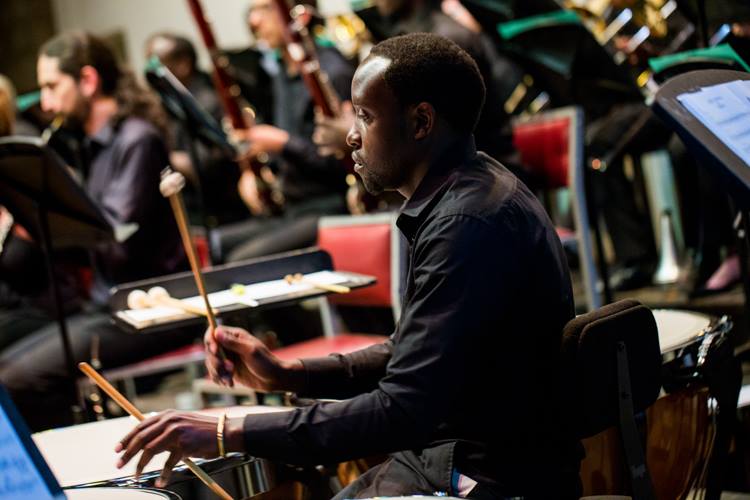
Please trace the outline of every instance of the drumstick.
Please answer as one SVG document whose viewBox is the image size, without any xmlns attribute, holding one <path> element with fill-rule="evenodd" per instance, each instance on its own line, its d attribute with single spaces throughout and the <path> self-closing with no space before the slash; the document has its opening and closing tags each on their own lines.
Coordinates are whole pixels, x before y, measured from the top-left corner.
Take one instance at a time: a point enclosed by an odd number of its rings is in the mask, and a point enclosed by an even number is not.
<svg viewBox="0 0 750 500">
<path fill-rule="evenodd" d="M 300 273 L 297 273 L 293 275 L 289 274 L 284 277 L 285 281 L 290 284 L 297 283 L 304 283 L 317 288 L 335 293 L 349 293 L 351 288 L 341 285 L 320 283 L 305 277 Z"/>
<path fill-rule="evenodd" d="M 206 292 L 204 282 L 187 222 L 184 206 L 180 192 L 186 183 L 184 177 L 179 173 L 167 168 L 162 174 L 162 179 L 160 183 L 160 193 L 169 199 L 178 225 L 179 230 L 190 264 L 198 290 L 204 301 L 208 321 L 213 336 L 218 326 Z M 222 368 L 227 357 L 221 344 L 217 343 L 217 355 L 222 361 Z"/>
<path fill-rule="evenodd" d="M 122 408 L 139 421 L 143 421 L 145 417 L 139 410 L 89 364 L 84 361 L 78 364 L 80 370 L 86 374 L 94 383 L 117 403 Z M 208 487 L 218 496 L 224 500 L 235 500 L 219 484 L 189 458 L 185 457 L 182 460 L 185 465 Z"/>
</svg>

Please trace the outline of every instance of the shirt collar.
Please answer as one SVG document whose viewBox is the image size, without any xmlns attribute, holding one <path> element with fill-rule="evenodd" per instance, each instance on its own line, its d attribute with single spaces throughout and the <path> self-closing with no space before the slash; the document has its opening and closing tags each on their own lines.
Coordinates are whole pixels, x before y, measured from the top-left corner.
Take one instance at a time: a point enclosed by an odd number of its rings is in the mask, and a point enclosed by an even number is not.
<svg viewBox="0 0 750 500">
<path fill-rule="evenodd" d="M 102 148 L 108 146 L 114 139 L 114 127 L 111 120 L 110 120 L 93 135 L 87 138 L 90 144 L 98 146 Z"/>
<path fill-rule="evenodd" d="M 457 168 L 463 165 L 476 156 L 476 149 L 473 136 L 472 135 L 465 145 L 456 150 L 447 152 L 441 159 L 430 166 L 425 176 L 419 184 L 411 197 L 406 201 L 402 207 L 397 221 L 397 225 L 408 239 L 412 239 L 421 223 L 427 216 L 436 202 L 449 184 L 449 180 L 456 174 Z"/>
</svg>

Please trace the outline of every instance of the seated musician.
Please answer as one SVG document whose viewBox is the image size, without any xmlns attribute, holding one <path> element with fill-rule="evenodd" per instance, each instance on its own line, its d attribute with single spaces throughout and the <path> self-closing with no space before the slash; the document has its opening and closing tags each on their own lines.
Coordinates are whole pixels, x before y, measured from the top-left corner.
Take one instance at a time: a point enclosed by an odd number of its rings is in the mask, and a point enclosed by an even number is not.
<svg viewBox="0 0 750 500">
<path fill-rule="evenodd" d="M 407 200 L 397 224 L 409 242 L 409 268 L 401 321 L 388 342 L 349 354 L 288 362 L 279 360 L 253 336 L 239 328 L 225 327 L 206 334 L 207 366 L 214 380 L 242 384 L 264 391 L 293 391 L 307 396 L 343 399 L 284 412 L 226 420 L 221 447 L 290 463 L 326 463 L 391 452 L 391 456 L 338 494 L 337 499 L 440 492 L 467 498 L 578 498 L 578 444 L 561 429 L 556 371 L 563 325 L 574 315 L 569 275 L 561 245 L 541 205 L 523 184 L 503 166 L 475 148 L 472 134 L 484 99 L 484 85 L 475 62 L 454 43 L 435 35 L 421 33 L 392 38 L 376 46 L 355 73 L 352 92 L 356 121 L 348 135 L 359 174 L 370 193 L 397 189 Z M 141 468 L 158 452 L 171 451 L 162 479 L 167 480 L 171 468 L 182 456 L 213 457 L 220 453 L 217 418 L 186 412 L 165 412 L 147 419 L 121 440 L 115 451 L 123 451 L 120 467 L 142 449 Z M 216 356 L 218 344 L 228 352 L 228 361 Z"/>
<path fill-rule="evenodd" d="M 183 195 L 190 213 L 202 212 L 207 226 L 214 226 L 247 218 L 249 214 L 237 192 L 237 183 L 239 179 L 239 171 L 236 161 L 218 148 L 203 144 L 196 138 L 185 124 L 176 119 L 170 119 L 170 129 L 173 146 L 169 156 L 172 168 L 181 173 L 190 181 L 190 189 L 183 191 Z M 146 43 L 146 59 L 156 56 L 185 87 L 205 111 L 220 124 L 223 119 L 223 108 L 209 75 L 199 69 L 197 65 L 197 54 L 191 41 L 184 37 L 168 32 L 159 32 L 150 36 Z"/>
<path fill-rule="evenodd" d="M 533 181 L 520 165 L 520 159 L 512 143 L 512 134 L 509 117 L 505 111 L 503 104 L 523 77 L 523 73 L 515 63 L 497 51 L 492 42 L 485 34 L 473 31 L 444 13 L 439 0 L 375 0 L 368 18 L 377 23 L 378 33 L 372 36 L 383 38 L 414 32 L 429 32 L 448 38 L 468 52 L 477 63 L 487 87 L 486 104 L 481 113 L 475 133 L 477 147 L 502 163 L 530 185 Z M 324 149 L 345 149 L 345 131 L 352 122 L 350 120 L 345 127 L 338 126 L 335 119 L 320 116 L 313 140 Z"/>
<path fill-rule="evenodd" d="M 273 125 L 259 124 L 247 129 L 245 137 L 250 143 L 251 155 L 257 157 L 267 155 L 278 164 L 276 184 L 284 199 L 283 215 L 272 217 L 258 217 L 246 222 L 222 228 L 213 239 L 214 255 L 222 256 L 223 260 L 234 261 L 313 245 L 317 234 L 317 220 L 320 215 L 346 212 L 346 169 L 344 163 L 335 156 L 320 156 L 311 140 L 314 127 L 314 105 L 296 64 L 286 52 L 284 44 L 284 26 L 273 0 L 254 0 L 248 14 L 248 24 L 264 54 L 263 67 L 270 76 L 273 101 Z M 326 73 L 335 92 L 343 99 L 348 99 L 354 67 L 333 47 L 316 46 L 321 68 Z M 259 200 L 253 173 L 245 171 L 240 181 L 240 190 L 251 209 L 256 213 L 263 212 L 263 200 Z"/>
<path fill-rule="evenodd" d="M 85 190 L 112 224 L 136 223 L 138 229 L 125 241 L 100 244 L 92 253 L 93 283 L 88 311 L 71 316 L 67 320 L 75 362 L 91 360 L 92 339 L 97 336 L 100 347 L 99 356 L 104 367 L 110 368 L 129 363 L 184 345 L 195 333 L 180 331 L 161 336 L 134 336 L 123 333 L 113 325 L 105 307 L 110 287 L 118 283 L 162 275 L 185 269 L 186 261 L 177 228 L 169 204 L 159 192 L 160 172 L 168 162 L 167 150 L 162 137 L 163 115 L 152 95 L 139 86 L 131 74 L 119 66 L 111 49 L 100 39 L 83 32 L 69 32 L 51 39 L 41 48 L 37 63 L 37 75 L 42 95 L 42 108 L 64 117 L 67 127 L 79 129 L 85 137 L 83 150 L 87 159 Z M 30 334 L 4 351 L 0 360 L 0 380 L 7 388 L 32 430 L 72 423 L 66 371 L 57 324 L 50 324 Z"/>
</svg>

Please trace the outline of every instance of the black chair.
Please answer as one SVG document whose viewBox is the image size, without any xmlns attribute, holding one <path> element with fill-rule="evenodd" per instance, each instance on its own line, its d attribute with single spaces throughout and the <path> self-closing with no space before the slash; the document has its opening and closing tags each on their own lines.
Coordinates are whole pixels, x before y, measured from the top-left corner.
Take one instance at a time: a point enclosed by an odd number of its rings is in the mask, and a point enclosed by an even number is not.
<svg viewBox="0 0 750 500">
<path fill-rule="evenodd" d="M 633 498 L 637 500 L 655 498 L 645 459 L 641 436 L 636 423 L 636 414 L 642 412 L 657 399 L 661 387 L 660 376 L 662 361 L 659 345 L 657 326 L 650 310 L 635 300 L 623 300 L 577 317 L 565 325 L 561 349 L 563 374 L 565 379 L 566 399 L 574 410 L 570 412 L 568 425 L 579 439 L 587 438 L 613 426 L 618 426 L 630 478 Z"/>
</svg>

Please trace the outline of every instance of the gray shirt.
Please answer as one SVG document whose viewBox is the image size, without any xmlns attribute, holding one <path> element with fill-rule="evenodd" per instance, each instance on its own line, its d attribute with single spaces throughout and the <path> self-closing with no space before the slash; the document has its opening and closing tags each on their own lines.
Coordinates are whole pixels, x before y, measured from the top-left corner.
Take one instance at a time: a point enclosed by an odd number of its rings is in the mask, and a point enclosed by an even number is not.
<svg viewBox="0 0 750 500">
<path fill-rule="evenodd" d="M 108 289 L 115 284 L 171 273 L 184 267 L 185 258 L 175 220 L 168 202 L 159 191 L 160 171 L 169 164 L 167 149 L 157 129 L 150 123 L 140 118 L 129 117 L 115 126 L 108 124 L 92 137 L 87 139 L 84 146 L 89 158 L 86 190 L 112 224 L 136 223 L 139 229 L 123 243 L 113 242 L 101 245 L 94 251 L 94 285 L 91 298 L 97 303 L 104 304 L 108 297 Z"/>
</svg>

